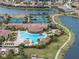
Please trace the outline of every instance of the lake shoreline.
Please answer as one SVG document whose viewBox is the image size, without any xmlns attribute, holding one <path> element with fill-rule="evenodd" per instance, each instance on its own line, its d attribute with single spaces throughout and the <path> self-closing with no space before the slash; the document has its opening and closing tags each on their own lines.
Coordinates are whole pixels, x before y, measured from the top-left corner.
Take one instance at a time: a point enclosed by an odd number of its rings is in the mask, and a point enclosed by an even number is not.
<svg viewBox="0 0 79 59">
<path fill-rule="evenodd" d="M 64 56 L 66 52 L 73 43 L 74 41 L 74 39 L 72 39 L 74 36 L 73 32 L 70 31 L 71 34 L 71 38 L 70 41 L 68 42 L 68 44 L 66 44 L 66 46 L 64 46 L 60 52 L 59 55 L 57 55 L 57 57 L 55 59 L 58 59 L 59 58 L 59 59 L 64 59 Z M 57 16 L 57 19 L 55 20 L 58 24 L 61 24 L 63 26 L 63 24 L 61 23 L 59 16 Z M 72 40 L 71 39 L 72 39 Z"/>
</svg>

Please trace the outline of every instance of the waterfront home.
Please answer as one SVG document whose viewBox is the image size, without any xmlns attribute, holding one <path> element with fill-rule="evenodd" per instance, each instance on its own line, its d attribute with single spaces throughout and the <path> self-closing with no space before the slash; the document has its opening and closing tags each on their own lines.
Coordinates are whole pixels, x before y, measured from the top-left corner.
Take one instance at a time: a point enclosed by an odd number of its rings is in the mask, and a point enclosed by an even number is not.
<svg viewBox="0 0 79 59">
<path fill-rule="evenodd" d="M 30 6 L 28 7 L 36 6 L 40 6 L 38 7 L 42 6 L 42 7 L 46 6 L 51 7 L 52 3 L 51 0 L 44 0 L 46 1 L 42 0 L 12 0 L 14 1 L 9 0 L 11 1 L 7 0 L 3 1 L 3 0 L 0 2 L 0 5 L 4 5 L 7 6 L 5 5 L 10 6 L 21 6 L 25 7 Z"/>
<path fill-rule="evenodd" d="M 65 6 L 61 7 L 59 7 L 57 8 L 61 11 L 63 11 L 67 13 L 74 11 L 73 10 L 68 8 Z"/>
<path fill-rule="evenodd" d="M 61 30 L 57 29 L 52 29 L 52 33 L 55 35 L 59 35 L 57 36 L 61 35 L 62 31 L 61 33 Z"/>
</svg>

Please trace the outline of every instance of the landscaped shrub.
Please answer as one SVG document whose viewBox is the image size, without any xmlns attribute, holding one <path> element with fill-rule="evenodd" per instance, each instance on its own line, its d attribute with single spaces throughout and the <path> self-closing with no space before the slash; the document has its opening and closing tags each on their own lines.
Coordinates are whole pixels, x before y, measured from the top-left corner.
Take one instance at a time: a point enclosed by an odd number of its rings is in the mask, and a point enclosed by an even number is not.
<svg viewBox="0 0 79 59">
<path fill-rule="evenodd" d="M 35 48 L 38 48 L 40 46 L 37 44 L 35 44 Z"/>
<path fill-rule="evenodd" d="M 46 48 L 46 44 L 42 44 L 42 46 L 41 44 L 42 48 Z"/>
<path fill-rule="evenodd" d="M 49 26 L 49 28 L 53 29 L 57 29 L 58 28 L 57 25 L 50 23 Z"/>
<path fill-rule="evenodd" d="M 46 45 L 48 45 L 52 42 L 51 38 L 47 43 L 46 41 Z"/>
<path fill-rule="evenodd" d="M 3 41 L 4 42 L 6 40 L 4 36 L 0 36 L 0 43 L 1 45 Z"/>
<path fill-rule="evenodd" d="M 46 44 L 37 44 L 36 43 L 35 48 L 40 49 L 46 48 Z"/>
<path fill-rule="evenodd" d="M 58 42 L 59 40 L 55 35 L 53 38 L 53 42 Z"/>
<path fill-rule="evenodd" d="M 25 48 L 25 44 L 24 43 L 20 43 L 22 44 L 19 44 L 19 48 Z"/>
<path fill-rule="evenodd" d="M 6 26 L 6 28 L 4 29 L 9 30 L 16 31 L 17 30 L 15 26 Z"/>
<path fill-rule="evenodd" d="M 15 41 L 16 39 L 16 37 L 17 33 L 13 33 L 15 32 L 8 34 L 8 40 L 11 41 Z"/>
<path fill-rule="evenodd" d="M 22 27 L 12 26 L 6 26 L 5 30 L 6 29 L 7 30 L 16 31 L 20 30 L 21 31 L 26 31 L 26 28 Z"/>
</svg>

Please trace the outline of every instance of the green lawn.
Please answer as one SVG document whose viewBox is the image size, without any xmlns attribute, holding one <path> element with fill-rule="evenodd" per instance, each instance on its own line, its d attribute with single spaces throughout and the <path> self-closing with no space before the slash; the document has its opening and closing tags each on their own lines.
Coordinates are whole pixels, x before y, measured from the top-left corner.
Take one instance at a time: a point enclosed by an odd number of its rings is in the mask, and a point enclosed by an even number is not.
<svg viewBox="0 0 79 59">
<path fill-rule="evenodd" d="M 46 47 L 48 48 L 42 49 L 30 48 L 26 48 L 24 49 L 25 53 L 25 54 L 29 56 L 29 58 L 30 59 L 30 56 L 33 54 L 39 55 L 37 56 L 42 58 L 47 57 L 49 58 L 47 59 L 51 59 L 54 58 L 55 55 L 58 49 L 58 47 L 59 47 L 67 40 L 68 36 L 67 35 L 63 35 L 57 39 L 59 39 L 60 40 L 56 43 L 57 42 L 52 42 L 51 44 Z"/>
<path fill-rule="evenodd" d="M 74 33 L 72 31 L 71 34 L 72 36 L 70 42 L 63 48 L 59 56 L 57 57 L 60 59 L 64 59 L 64 56 L 67 51 L 72 44 L 73 44 L 75 37 L 74 38 Z"/>
<path fill-rule="evenodd" d="M 68 35 L 66 34 L 63 35 L 57 38 L 60 40 L 57 42 L 52 42 L 49 46 L 48 44 L 47 48 L 43 49 L 39 49 L 31 48 L 25 48 L 24 50 L 27 56 L 28 54 L 29 58 L 30 59 L 30 56 L 33 54 L 39 55 L 37 56 L 40 58 L 48 57 L 48 59 L 53 59 L 55 57 L 56 53 L 61 45 L 63 45 L 66 40 L 68 39 Z M 59 21 L 55 20 L 58 22 L 59 22 Z M 61 23 L 62 22 L 60 22 L 60 23 Z"/>
<path fill-rule="evenodd" d="M 62 50 L 58 57 L 60 59 L 64 59 L 64 56 L 67 51 L 72 44 L 73 44 L 75 37 L 74 38 L 74 34 L 75 33 L 71 32 L 71 36 L 72 36 L 70 41 L 69 42 Z M 61 24 L 62 24 L 62 23 L 59 18 L 58 16 L 57 19 L 55 21 Z M 68 16 L 68 15 L 67 14 L 67 16 Z M 66 32 L 66 31 L 65 30 L 65 32 Z"/>
</svg>

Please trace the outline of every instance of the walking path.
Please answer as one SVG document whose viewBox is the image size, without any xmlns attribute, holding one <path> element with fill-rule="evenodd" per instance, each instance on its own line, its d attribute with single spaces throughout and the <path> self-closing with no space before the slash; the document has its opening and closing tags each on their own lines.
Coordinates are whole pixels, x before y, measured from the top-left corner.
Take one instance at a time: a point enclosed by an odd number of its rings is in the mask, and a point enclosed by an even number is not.
<svg viewBox="0 0 79 59">
<path fill-rule="evenodd" d="M 66 30 L 69 34 L 68 40 L 60 47 L 55 56 L 55 59 L 58 59 L 59 54 L 60 54 L 62 49 L 68 44 L 71 39 L 71 33 L 69 29 L 62 25 L 56 22 L 54 18 L 56 17 L 54 16 L 59 16 L 59 14 L 55 14 L 57 15 L 52 16 L 52 19 L 55 24 L 57 24 L 63 28 L 66 29 Z"/>
</svg>

